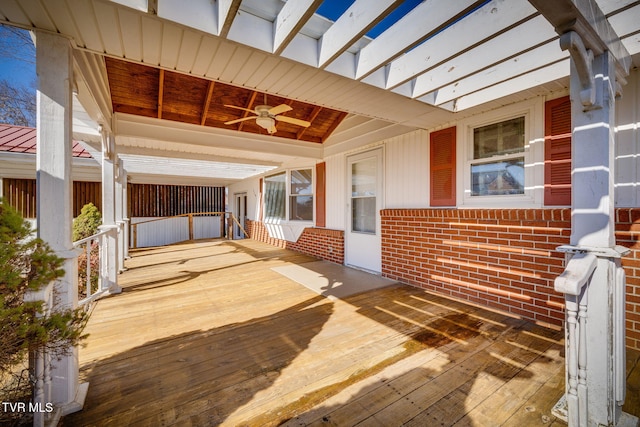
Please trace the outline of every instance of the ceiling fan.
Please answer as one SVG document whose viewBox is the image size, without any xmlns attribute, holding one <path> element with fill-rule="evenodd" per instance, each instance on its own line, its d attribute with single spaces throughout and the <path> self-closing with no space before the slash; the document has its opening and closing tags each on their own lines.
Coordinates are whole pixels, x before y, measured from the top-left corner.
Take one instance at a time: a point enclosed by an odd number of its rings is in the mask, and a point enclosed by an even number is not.
<svg viewBox="0 0 640 427">
<path fill-rule="evenodd" d="M 275 121 L 279 121 L 303 127 L 309 127 L 311 123 L 307 121 L 280 115 L 282 113 L 293 110 L 288 104 L 281 104 L 274 107 L 267 105 L 266 94 L 264 96 L 264 105 L 257 105 L 254 110 L 232 105 L 225 105 L 225 107 L 234 108 L 253 113 L 256 115 L 241 118 L 225 122 L 224 124 L 228 125 L 248 120 L 255 119 L 257 125 L 267 130 L 269 134 L 274 134 L 277 130 L 275 126 Z"/>
</svg>

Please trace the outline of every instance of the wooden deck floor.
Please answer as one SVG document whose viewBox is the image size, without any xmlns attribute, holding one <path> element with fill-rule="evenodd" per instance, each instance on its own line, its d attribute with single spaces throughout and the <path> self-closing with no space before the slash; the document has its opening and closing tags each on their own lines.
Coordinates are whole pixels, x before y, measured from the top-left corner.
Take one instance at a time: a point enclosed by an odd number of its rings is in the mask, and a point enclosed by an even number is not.
<svg viewBox="0 0 640 427">
<path fill-rule="evenodd" d="M 316 259 L 249 240 L 237 241 L 203 241 L 134 252 L 121 279 L 124 293 L 98 301 L 87 328 L 90 338 L 80 353 L 83 378 L 91 383 L 83 411 L 63 418 L 63 426 L 206 426 L 211 425 L 286 426 L 399 426 L 511 426 L 566 425 L 552 416 L 549 410 L 564 392 L 562 332 L 542 328 L 531 323 L 453 301 L 407 286 L 395 285 L 338 299 L 324 297 L 276 271 L 291 264 L 303 268 Z M 630 375 L 640 376 L 635 362 L 630 360 Z M 327 289 L 336 284 L 327 276 Z"/>
</svg>

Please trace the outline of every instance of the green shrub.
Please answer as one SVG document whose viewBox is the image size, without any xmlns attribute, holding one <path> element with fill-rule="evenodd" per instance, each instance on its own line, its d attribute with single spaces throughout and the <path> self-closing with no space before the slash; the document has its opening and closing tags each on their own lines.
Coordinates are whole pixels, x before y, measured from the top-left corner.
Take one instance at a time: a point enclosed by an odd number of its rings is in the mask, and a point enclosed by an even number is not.
<svg viewBox="0 0 640 427">
<path fill-rule="evenodd" d="M 43 301 L 25 301 L 25 296 L 30 292 L 37 291 L 64 275 L 63 264 L 64 260 L 56 256 L 47 244 L 41 240 L 33 237 L 30 225 L 10 206 L 0 199 L 0 401 L 17 401 L 26 386 L 29 391 L 35 378 L 31 375 L 26 377 L 21 369 L 27 359 L 28 354 L 38 349 L 44 349 L 54 357 L 64 354 L 83 339 L 82 330 L 86 321 L 86 314 L 80 309 L 62 309 L 56 306 L 51 313 L 45 312 Z M 0 418 L 0 425 L 7 421 Z M 54 290 L 54 301 L 58 299 Z"/>
<path fill-rule="evenodd" d="M 94 234 L 98 231 L 98 227 L 102 224 L 101 214 L 97 207 L 91 203 L 84 205 L 79 216 L 73 220 L 73 234 L 72 239 L 75 241 L 88 237 Z"/>
</svg>

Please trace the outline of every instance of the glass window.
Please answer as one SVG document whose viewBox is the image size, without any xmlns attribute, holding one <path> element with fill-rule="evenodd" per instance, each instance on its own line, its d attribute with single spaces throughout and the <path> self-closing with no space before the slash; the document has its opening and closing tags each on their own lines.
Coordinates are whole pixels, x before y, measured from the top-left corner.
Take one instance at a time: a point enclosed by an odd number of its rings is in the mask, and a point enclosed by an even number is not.
<svg viewBox="0 0 640 427">
<path fill-rule="evenodd" d="M 312 172 L 311 168 L 301 170 L 292 170 L 290 174 L 290 182 L 289 215 L 289 220 L 298 220 L 313 221 L 313 199 Z"/>
<path fill-rule="evenodd" d="M 351 168 L 352 204 L 352 232 L 376 233 L 376 192 L 377 162 L 376 158 L 370 158 L 352 164 Z"/>
<path fill-rule="evenodd" d="M 266 177 L 265 180 L 265 218 L 285 220 L 286 184 L 286 173 L 283 172 L 278 174 Z"/>
<path fill-rule="evenodd" d="M 302 169 L 282 172 L 277 174 L 265 177 L 264 202 L 265 219 L 272 220 L 313 221 L 313 169 Z"/>
<path fill-rule="evenodd" d="M 487 196 L 525 194 L 525 158 L 523 154 L 525 150 L 525 117 L 519 117 L 498 123 L 475 128 L 473 132 L 473 160 L 470 165 L 471 183 L 471 196 Z"/>
</svg>

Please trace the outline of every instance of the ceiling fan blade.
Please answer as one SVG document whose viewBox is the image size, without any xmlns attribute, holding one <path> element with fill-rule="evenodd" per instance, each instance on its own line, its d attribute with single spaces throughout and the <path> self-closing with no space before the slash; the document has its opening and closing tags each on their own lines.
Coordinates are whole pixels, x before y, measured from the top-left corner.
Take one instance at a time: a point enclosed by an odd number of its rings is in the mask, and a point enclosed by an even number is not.
<svg viewBox="0 0 640 427">
<path fill-rule="evenodd" d="M 249 109 L 242 107 L 231 105 L 226 105 L 226 104 L 223 106 L 230 108 L 239 109 L 245 111 L 247 111 L 255 114 L 255 110 Z"/>
<path fill-rule="evenodd" d="M 307 121 L 294 118 L 285 116 L 276 116 L 275 119 L 279 121 L 288 123 L 304 127 L 309 127 L 311 123 Z"/>
<path fill-rule="evenodd" d="M 293 108 L 286 104 L 280 104 L 280 105 L 270 108 L 268 112 L 272 115 L 276 115 L 280 114 L 284 112 L 291 111 L 292 109 Z"/>
<path fill-rule="evenodd" d="M 268 129 L 268 133 L 271 134 L 273 134 L 277 132 L 277 130 L 275 126 L 275 125 L 273 126 L 272 127 Z"/>
<path fill-rule="evenodd" d="M 254 119 L 258 116 L 248 116 L 250 117 L 246 117 L 233 120 L 223 123 L 226 125 L 233 124 L 244 121 Z"/>
</svg>

